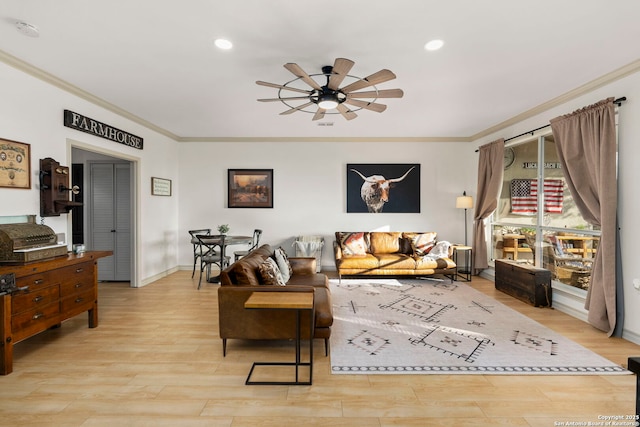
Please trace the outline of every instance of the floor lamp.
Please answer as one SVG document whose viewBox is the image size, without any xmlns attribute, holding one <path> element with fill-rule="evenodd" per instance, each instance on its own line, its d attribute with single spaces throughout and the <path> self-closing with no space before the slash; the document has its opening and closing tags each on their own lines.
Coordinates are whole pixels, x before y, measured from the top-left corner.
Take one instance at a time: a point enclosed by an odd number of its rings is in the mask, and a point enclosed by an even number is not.
<svg viewBox="0 0 640 427">
<path fill-rule="evenodd" d="M 463 209 L 465 214 L 464 218 L 465 238 L 464 243 L 466 247 L 468 245 L 467 240 L 467 209 L 473 208 L 473 198 L 466 195 L 466 191 L 464 191 L 462 196 L 458 196 L 456 199 L 456 208 Z"/>
</svg>

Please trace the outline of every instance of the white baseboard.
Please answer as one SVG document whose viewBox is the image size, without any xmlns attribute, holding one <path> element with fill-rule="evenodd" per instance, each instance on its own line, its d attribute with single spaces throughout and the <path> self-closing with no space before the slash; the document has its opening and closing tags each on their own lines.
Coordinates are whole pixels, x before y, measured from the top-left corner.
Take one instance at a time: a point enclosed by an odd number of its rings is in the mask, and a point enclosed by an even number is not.
<svg viewBox="0 0 640 427">
<path fill-rule="evenodd" d="M 176 267 L 169 269 L 150 277 L 148 277 L 142 280 L 139 287 L 142 287 L 152 283 L 157 280 L 158 280 L 178 271 L 178 270 L 182 270 L 183 268 L 176 266 Z M 189 267 L 189 270 L 193 268 Z"/>
<path fill-rule="evenodd" d="M 623 326 L 622 338 L 635 344 L 640 345 L 640 337 L 637 333 L 626 330 Z"/>
</svg>

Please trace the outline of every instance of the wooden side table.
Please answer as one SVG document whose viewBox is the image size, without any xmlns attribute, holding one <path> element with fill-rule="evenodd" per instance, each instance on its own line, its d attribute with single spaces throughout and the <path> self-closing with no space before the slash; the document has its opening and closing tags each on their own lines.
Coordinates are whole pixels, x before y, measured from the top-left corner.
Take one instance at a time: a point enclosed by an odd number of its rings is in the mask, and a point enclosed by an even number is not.
<svg viewBox="0 0 640 427">
<path fill-rule="evenodd" d="M 314 294 L 312 289 L 308 292 L 253 292 L 244 304 L 245 309 L 293 310 L 296 312 L 295 362 L 254 362 L 246 380 L 245 385 L 312 385 L 313 359 L 313 341 L 315 321 Z M 256 366 L 295 366 L 295 381 L 251 381 L 251 377 Z M 301 355 L 300 320 L 302 311 L 307 311 L 310 317 L 309 354 L 309 362 L 301 362 Z M 309 366 L 309 372 L 308 381 L 300 381 L 299 368 L 302 366 Z"/>
<path fill-rule="evenodd" d="M 513 260 L 519 260 L 519 253 L 532 253 L 532 249 L 528 247 L 521 247 L 520 244 L 521 241 L 526 241 L 526 236 L 519 234 L 504 234 L 503 237 L 503 258 L 506 258 L 510 252 L 513 256 Z"/>
<path fill-rule="evenodd" d="M 473 262 L 472 253 L 472 247 L 463 245 L 453 245 L 453 260 L 456 265 L 455 281 L 457 281 L 459 277 L 463 277 L 465 281 L 470 282 L 472 274 L 472 260 Z M 459 265 L 460 259 L 459 252 L 463 252 L 464 256 L 464 269 Z"/>
</svg>

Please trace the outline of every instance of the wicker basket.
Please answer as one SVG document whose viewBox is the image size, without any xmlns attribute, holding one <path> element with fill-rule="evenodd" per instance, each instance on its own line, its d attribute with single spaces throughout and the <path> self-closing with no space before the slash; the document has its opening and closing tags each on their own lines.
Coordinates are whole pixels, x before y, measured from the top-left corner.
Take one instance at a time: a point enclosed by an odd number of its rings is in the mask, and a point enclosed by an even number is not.
<svg viewBox="0 0 640 427">
<path fill-rule="evenodd" d="M 591 272 L 588 270 L 578 270 L 572 272 L 571 277 L 571 283 L 570 281 L 571 286 L 577 287 L 585 290 L 589 289 L 590 280 Z"/>
<path fill-rule="evenodd" d="M 588 289 L 591 271 L 587 269 L 576 267 L 566 266 L 561 267 L 556 267 L 556 276 L 557 280 L 569 285 L 583 289 Z"/>
</svg>

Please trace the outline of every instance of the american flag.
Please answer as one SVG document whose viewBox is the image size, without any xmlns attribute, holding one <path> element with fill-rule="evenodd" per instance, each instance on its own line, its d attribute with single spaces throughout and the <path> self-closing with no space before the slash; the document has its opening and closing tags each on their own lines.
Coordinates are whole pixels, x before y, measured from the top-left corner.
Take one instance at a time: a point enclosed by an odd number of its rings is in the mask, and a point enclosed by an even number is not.
<svg viewBox="0 0 640 427">
<path fill-rule="evenodd" d="M 515 214 L 532 215 L 537 212 L 538 181 L 529 179 L 515 179 L 511 181 L 511 212 Z M 550 213 L 562 213 L 563 205 L 563 181 L 560 179 L 544 179 L 544 211 Z"/>
</svg>

